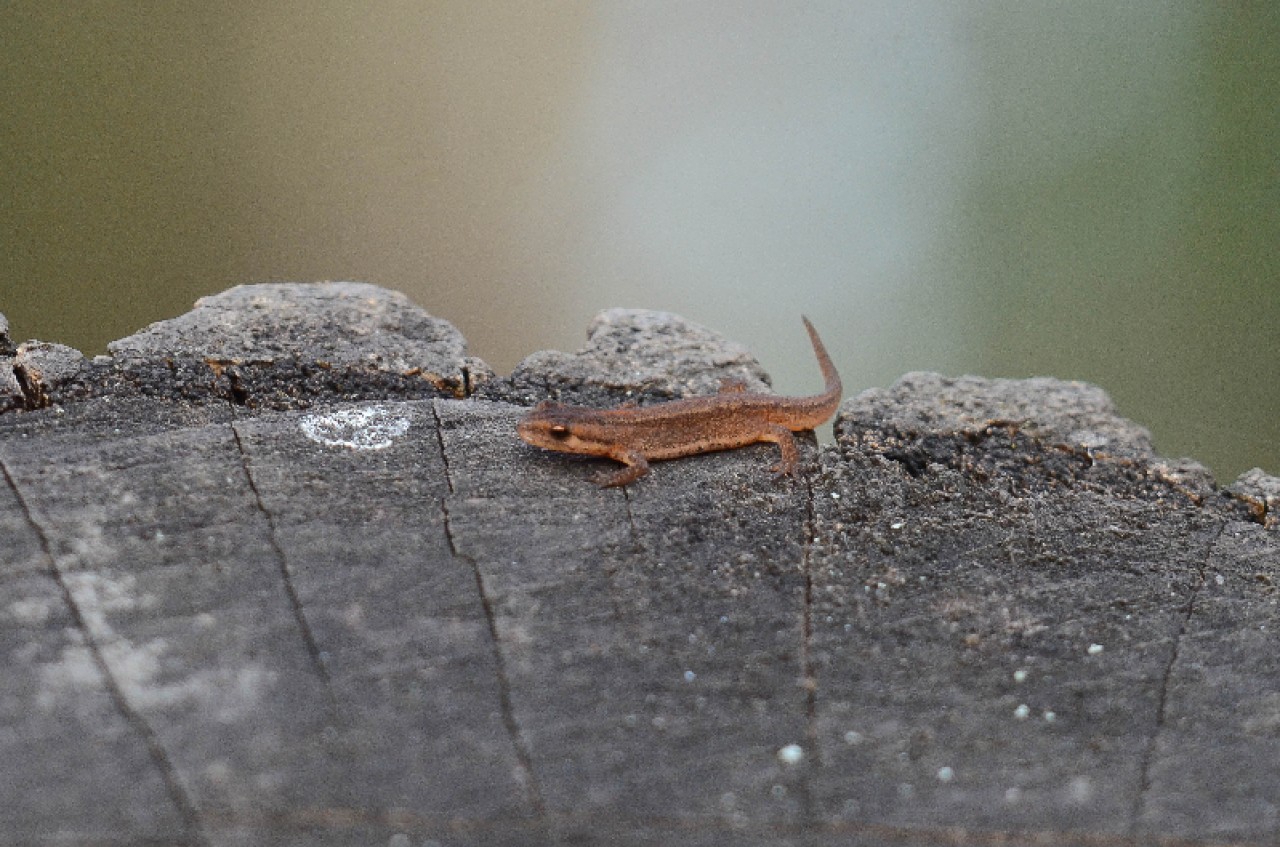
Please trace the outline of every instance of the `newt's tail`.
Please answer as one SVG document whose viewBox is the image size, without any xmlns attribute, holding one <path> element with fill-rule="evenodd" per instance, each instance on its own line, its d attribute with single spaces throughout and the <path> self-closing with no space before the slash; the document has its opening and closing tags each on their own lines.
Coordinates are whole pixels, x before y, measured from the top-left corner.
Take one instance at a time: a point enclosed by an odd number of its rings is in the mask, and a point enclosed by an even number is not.
<svg viewBox="0 0 1280 847">
<path fill-rule="evenodd" d="M 825 383 L 824 391 L 822 396 L 832 395 L 838 401 L 842 393 L 842 384 L 841 379 L 823 343 L 816 330 L 808 318 L 802 315 L 802 320 L 808 333 L 820 367 Z"/>
<path fill-rule="evenodd" d="M 829 419 L 835 412 L 839 405 L 843 390 L 841 379 L 819 335 L 807 317 L 801 317 L 809 336 L 825 382 L 825 388 L 821 394 L 806 398 L 806 424 L 805 429 L 814 428 Z"/>
</svg>

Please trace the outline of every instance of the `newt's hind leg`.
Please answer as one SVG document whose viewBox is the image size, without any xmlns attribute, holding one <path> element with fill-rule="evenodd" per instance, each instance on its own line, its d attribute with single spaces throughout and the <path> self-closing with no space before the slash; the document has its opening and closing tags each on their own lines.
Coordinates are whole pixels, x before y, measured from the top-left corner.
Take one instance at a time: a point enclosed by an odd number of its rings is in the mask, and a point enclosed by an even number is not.
<svg viewBox="0 0 1280 847">
<path fill-rule="evenodd" d="M 770 424 L 759 434 L 759 440 L 776 443 L 780 449 L 781 456 L 779 462 L 770 469 L 780 475 L 795 476 L 798 465 L 798 449 L 792 432 L 785 427 L 775 424 Z"/>
</svg>

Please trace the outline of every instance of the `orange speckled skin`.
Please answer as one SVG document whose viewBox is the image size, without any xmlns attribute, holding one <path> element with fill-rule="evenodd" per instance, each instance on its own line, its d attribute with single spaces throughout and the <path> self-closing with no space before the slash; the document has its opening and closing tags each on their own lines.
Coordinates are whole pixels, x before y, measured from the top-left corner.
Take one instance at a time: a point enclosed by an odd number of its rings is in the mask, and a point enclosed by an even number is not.
<svg viewBox="0 0 1280 847">
<path fill-rule="evenodd" d="M 792 432 L 812 429 L 829 419 L 838 407 L 842 391 L 841 380 L 819 336 L 807 318 L 803 318 L 826 384 L 823 393 L 807 397 L 789 397 L 743 391 L 740 386 L 722 390 L 719 394 L 678 400 L 646 407 L 624 407 L 605 410 L 545 403 L 534 408 L 517 424 L 518 435 L 529 444 L 554 451 L 606 457 L 622 463 L 627 467 L 598 477 L 597 482 L 604 487 L 625 485 L 649 473 L 649 460 L 662 460 L 740 447 L 759 442 L 774 442 L 780 447 L 781 460 L 774 470 L 794 475 L 798 456 Z"/>
</svg>

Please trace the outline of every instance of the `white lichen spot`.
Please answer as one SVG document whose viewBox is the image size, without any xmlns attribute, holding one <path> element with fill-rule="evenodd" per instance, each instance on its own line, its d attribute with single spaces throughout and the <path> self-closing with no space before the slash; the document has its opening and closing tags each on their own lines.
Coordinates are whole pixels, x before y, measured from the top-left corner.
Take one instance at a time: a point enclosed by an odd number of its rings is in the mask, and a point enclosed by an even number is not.
<svg viewBox="0 0 1280 847">
<path fill-rule="evenodd" d="M 1091 643 L 1086 650 L 1089 655 L 1096 655 L 1103 652 L 1104 648 L 1102 644 L 1095 643 Z"/>
<path fill-rule="evenodd" d="M 1046 722 L 1051 723 L 1056 720 L 1056 713 L 1051 710 L 1046 710 L 1043 714 L 1043 718 Z"/>
<path fill-rule="evenodd" d="M 1016 786 L 1007 788 L 1004 794 L 1005 803 L 1016 803 L 1022 798 L 1022 790 Z"/>
<path fill-rule="evenodd" d="M 169 702 L 168 698 L 155 699 L 160 687 L 152 684 L 160 670 L 160 660 L 168 645 L 163 639 L 157 639 L 137 647 L 124 638 L 114 638 L 100 647 L 102 656 L 113 677 L 126 697 L 139 705 L 162 704 Z"/>
<path fill-rule="evenodd" d="M 778 750 L 777 755 L 779 761 L 786 765 L 795 765 L 801 762 L 804 756 L 803 748 L 797 744 L 788 744 Z"/>
<path fill-rule="evenodd" d="M 686 683 L 693 683 L 696 679 L 696 673 L 691 670 L 686 670 L 683 675 L 683 678 Z"/>
<path fill-rule="evenodd" d="M 784 799 L 786 795 L 786 789 L 783 785 L 775 784 L 770 788 L 770 793 L 773 798 L 779 800 Z"/>
<path fill-rule="evenodd" d="M 1019 704 L 1014 711 L 1014 717 L 1019 720 L 1024 720 L 1030 715 L 1030 708 L 1025 704 Z"/>
<path fill-rule="evenodd" d="M 949 782 L 955 777 L 954 770 L 948 766 L 944 766 L 938 769 L 936 776 L 938 780 L 942 782 Z"/>
<path fill-rule="evenodd" d="M 846 744 L 851 745 L 855 745 L 860 743 L 864 737 L 860 732 L 851 730 L 845 732 L 843 738 Z"/>
<path fill-rule="evenodd" d="M 94 570 L 104 563 L 115 560 L 118 554 L 114 546 L 107 541 L 102 524 L 92 521 L 82 521 L 71 531 L 72 539 L 68 545 L 70 552 L 58 557 L 60 569 L 67 572 Z"/>
<path fill-rule="evenodd" d="M 36 697 L 36 706 L 42 710 L 48 711 L 86 691 L 103 690 L 104 684 L 97 665 L 90 650 L 85 646 L 71 645 L 63 648 L 59 661 L 46 664 L 40 667 L 40 687 Z"/>
<path fill-rule="evenodd" d="M 299 424 L 300 429 L 307 438 L 317 443 L 332 447 L 343 447 L 355 450 L 368 451 L 381 450 L 391 446 L 408 431 L 410 423 L 408 418 L 385 406 L 367 406 L 359 408 L 344 409 L 303 416 Z"/>
<path fill-rule="evenodd" d="M 54 604 L 52 600 L 41 598 L 31 598 L 13 601 L 8 608 L 9 616 L 22 626 L 39 626 L 44 624 L 52 613 Z"/>
<path fill-rule="evenodd" d="M 92 637 L 104 643 L 116 637 L 107 619 L 108 613 L 134 610 L 140 607 L 145 608 L 154 604 L 154 597 L 149 603 L 134 596 L 135 577 L 130 574 L 116 576 L 101 572 L 66 572 L 63 581 L 75 604 L 86 629 Z"/>
<path fill-rule="evenodd" d="M 1025 682 L 1028 676 L 1027 670 L 1019 669 L 1013 673 L 1013 680 L 1017 683 Z"/>
</svg>

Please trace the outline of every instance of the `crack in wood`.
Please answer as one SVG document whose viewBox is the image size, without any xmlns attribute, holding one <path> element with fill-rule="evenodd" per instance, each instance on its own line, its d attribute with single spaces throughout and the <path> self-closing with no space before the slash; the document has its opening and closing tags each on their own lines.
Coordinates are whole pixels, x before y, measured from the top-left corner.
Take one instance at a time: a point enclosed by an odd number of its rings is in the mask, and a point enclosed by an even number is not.
<svg viewBox="0 0 1280 847">
<path fill-rule="evenodd" d="M 511 692 L 511 687 L 496 621 L 496 611 L 488 590 L 478 561 L 473 557 L 460 551 L 455 539 L 447 496 L 439 498 L 443 524 L 451 555 L 470 565 L 490 636 L 498 689 L 501 718 L 516 756 L 528 802 L 538 822 L 544 821 L 546 817 L 545 801 L 533 766 L 532 753 L 516 718 Z M 437 441 L 445 474 L 449 496 L 455 492 L 451 469 L 443 436 L 443 423 L 439 413 L 438 401 L 432 401 L 431 408 L 436 427 Z"/>
<path fill-rule="evenodd" d="M 439 413 L 438 401 L 433 400 L 430 405 L 434 421 L 438 447 L 444 469 L 447 488 L 450 495 L 455 493 L 452 473 L 443 436 L 443 423 Z M 450 549 L 457 555 L 452 536 L 449 536 Z M 450 531 L 446 520 L 446 533 Z"/>
<path fill-rule="evenodd" d="M 813 654 L 813 581 L 811 560 L 817 525 L 813 481 L 809 473 L 804 473 L 801 479 L 805 496 L 805 519 L 802 526 L 801 553 L 801 564 L 803 576 L 803 594 L 801 657 L 801 663 L 806 701 L 805 702 L 806 740 L 811 752 L 812 768 L 816 770 L 823 767 L 817 728 L 817 678 L 816 665 Z M 801 780 L 802 789 L 801 798 L 804 819 L 807 825 L 813 825 L 819 820 L 807 772 Z M 821 469 L 821 454 L 819 450 L 818 465 Z"/>
<path fill-rule="evenodd" d="M 233 421 L 230 426 L 234 442 L 240 455 L 242 469 L 258 510 L 266 519 L 268 531 L 268 542 L 276 559 L 284 590 L 314 671 L 321 680 L 329 702 L 330 711 L 337 720 L 342 717 L 330 672 L 293 581 L 285 551 L 279 542 L 274 517 L 267 508 L 253 475 L 248 455 L 236 425 Z"/>
<path fill-rule="evenodd" d="M 141 738 L 151 761 L 159 772 L 167 794 L 179 817 L 191 843 L 205 847 L 210 844 L 202 824 L 200 814 L 177 769 L 155 731 L 143 716 L 130 702 L 122 686 L 108 664 L 98 639 L 86 622 L 85 616 L 57 562 L 48 536 L 36 518 L 4 459 L 0 455 L 0 471 L 18 503 L 25 521 L 35 534 L 47 566 L 47 574 L 55 584 L 76 628 L 79 632 L 114 706 L 125 721 Z"/>
<path fill-rule="evenodd" d="M 622 570 L 618 559 L 613 557 L 605 557 L 602 566 L 607 579 L 609 598 L 614 620 L 620 625 L 629 618 L 625 611 L 625 591 L 619 583 Z M 632 508 L 631 492 L 624 486 L 618 489 L 623 499 L 625 513 L 629 529 L 629 535 L 632 547 L 631 554 L 643 554 L 646 550 L 637 526 Z"/>
<path fill-rule="evenodd" d="M 1131 835 L 1136 833 L 1146 809 L 1147 798 L 1152 786 L 1150 770 L 1155 758 L 1159 739 L 1165 725 L 1168 699 L 1168 691 L 1179 655 L 1182 642 L 1189 628 L 1201 592 L 1205 584 L 1208 570 L 1208 564 L 1227 525 L 1225 519 L 1220 524 L 1209 543 L 1202 561 L 1197 570 L 1197 575 L 1186 604 L 1186 610 L 1175 635 L 1168 660 L 1163 670 L 1157 702 L 1155 726 L 1150 739 L 1141 757 L 1139 787 L 1131 813 L 1129 831 Z"/>
</svg>

